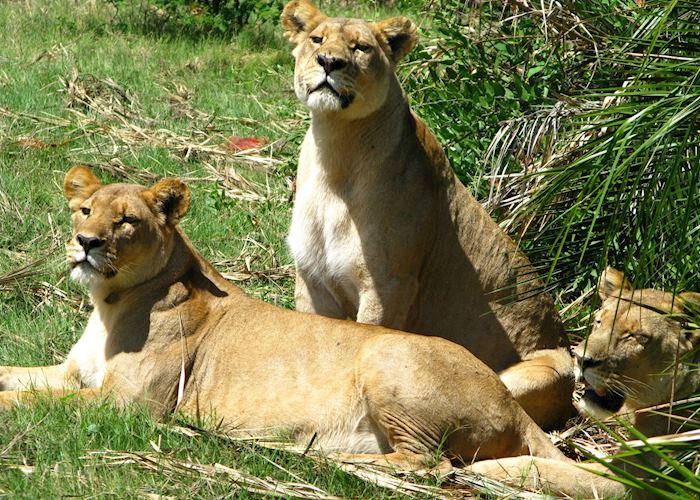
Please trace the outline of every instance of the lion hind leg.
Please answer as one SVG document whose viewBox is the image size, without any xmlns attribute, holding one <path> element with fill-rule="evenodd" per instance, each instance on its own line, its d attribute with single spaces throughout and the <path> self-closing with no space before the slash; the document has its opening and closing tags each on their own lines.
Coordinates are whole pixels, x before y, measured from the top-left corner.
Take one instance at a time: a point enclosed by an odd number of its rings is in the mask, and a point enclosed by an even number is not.
<svg viewBox="0 0 700 500">
<path fill-rule="evenodd" d="M 401 450 L 383 454 L 369 454 L 335 453 L 328 456 L 335 460 L 347 464 L 363 464 L 386 467 L 397 470 L 414 473 L 420 475 L 433 475 L 441 477 L 450 473 L 453 469 L 452 464 L 448 458 L 429 455 L 418 454 L 408 451 Z"/>
<path fill-rule="evenodd" d="M 572 396 L 574 387 L 573 364 L 572 358 L 566 349 L 554 349 L 537 351 L 525 360 L 508 368 L 499 374 L 501 380 L 532 419 L 541 427 L 546 430 L 562 427 L 568 419 L 576 414 L 572 401 Z"/>
<path fill-rule="evenodd" d="M 625 496 L 625 488 L 621 483 L 601 476 L 606 470 L 601 464 L 583 464 L 579 465 L 571 461 L 558 460 L 531 456 L 518 456 L 499 459 L 487 460 L 477 462 L 466 468 L 466 470 L 522 488 L 576 498 L 620 498 Z"/>
</svg>

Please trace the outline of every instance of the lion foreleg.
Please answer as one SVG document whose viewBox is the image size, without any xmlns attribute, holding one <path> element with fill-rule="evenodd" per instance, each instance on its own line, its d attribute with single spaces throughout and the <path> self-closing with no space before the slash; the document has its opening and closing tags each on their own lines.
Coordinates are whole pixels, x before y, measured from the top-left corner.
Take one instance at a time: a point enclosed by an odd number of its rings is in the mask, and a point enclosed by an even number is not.
<svg viewBox="0 0 700 500">
<path fill-rule="evenodd" d="M 322 283 L 316 283 L 310 279 L 306 279 L 301 273 L 297 273 L 295 285 L 295 309 L 298 311 L 311 313 L 333 318 L 346 319 L 346 314 L 332 295 Z"/>
<path fill-rule="evenodd" d="M 576 414 L 572 402 L 572 395 L 574 386 L 573 361 L 567 350 L 563 349 L 539 350 L 527 359 L 505 370 L 499 374 L 502 381 L 531 418 L 541 427 L 545 429 L 560 427 L 570 418 Z"/>
<path fill-rule="evenodd" d="M 374 282 L 370 283 L 361 290 L 357 318 L 357 322 L 378 325 L 399 330 L 404 328 L 411 307 L 418 291 L 418 281 L 412 278 L 386 280 L 378 288 Z"/>
<path fill-rule="evenodd" d="M 0 411 L 7 411 L 18 405 L 31 404 L 44 399 L 51 398 L 55 398 L 76 397 L 82 400 L 93 400 L 103 395 L 101 388 L 69 389 L 62 389 L 46 388 L 41 390 L 11 391 L 0 392 Z"/>
<path fill-rule="evenodd" d="M 21 391 L 33 389 L 61 389 L 75 385 L 70 374 L 68 363 L 63 363 L 58 365 L 35 367 L 14 367 L 10 366 L 0 367 L 0 391 Z"/>
</svg>

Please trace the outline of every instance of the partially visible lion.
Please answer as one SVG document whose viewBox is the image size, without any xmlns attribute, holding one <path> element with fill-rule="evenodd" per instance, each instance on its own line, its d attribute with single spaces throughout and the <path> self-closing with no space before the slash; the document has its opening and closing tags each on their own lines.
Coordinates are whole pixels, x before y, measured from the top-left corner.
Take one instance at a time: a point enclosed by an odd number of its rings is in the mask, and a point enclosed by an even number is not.
<svg viewBox="0 0 700 500">
<path fill-rule="evenodd" d="M 695 323 L 700 315 L 700 294 L 692 292 L 673 293 L 649 289 L 633 289 L 620 271 L 608 267 L 599 287 L 599 293 L 604 302 L 596 314 L 593 329 L 587 339 L 575 348 L 576 378 L 584 383 L 585 391 L 578 404 L 582 412 L 601 418 L 614 414 L 629 416 L 639 430 L 650 436 L 676 431 L 684 420 L 668 418 L 669 408 L 659 408 L 658 412 L 637 412 L 643 409 L 686 399 L 700 390 L 700 326 Z"/>
<path fill-rule="evenodd" d="M 88 168 L 79 165 L 68 172 L 63 186 L 72 214 L 73 234 L 66 247 L 72 277 L 86 285 L 94 308 L 84 333 L 62 364 L 50 367 L 0 367 L 0 407 L 33 398 L 32 388 L 55 392 L 74 391 L 91 398 L 104 393 L 120 402 L 145 401 L 158 412 L 181 411 L 191 416 L 213 415 L 226 429 L 266 435 L 278 428 L 287 431 L 304 445 L 315 435 L 315 445 L 325 451 L 353 454 L 348 458 L 388 462 L 405 469 L 429 465 L 439 452 L 460 461 L 533 453 L 545 457 L 562 457 L 547 437 L 514 400 L 495 374 L 464 348 L 440 338 L 406 334 L 378 327 L 285 310 L 246 296 L 242 291 L 225 280 L 193 247 L 177 223 L 188 209 L 190 195 L 186 185 L 175 179 L 165 179 L 150 188 L 129 184 L 102 185 Z"/>
<path fill-rule="evenodd" d="M 532 265 L 456 178 L 438 142 L 420 118 L 411 112 L 395 73 L 395 64 L 416 45 L 416 26 L 407 18 L 395 17 L 374 23 L 356 19 L 326 17 L 310 1 L 296 0 L 286 4 L 281 20 L 287 36 L 293 42 L 296 61 L 294 84 L 296 95 L 311 111 L 311 123 L 300 152 L 295 206 L 288 240 L 297 270 L 296 310 L 443 337 L 464 346 L 495 371 L 503 371 L 502 380 L 530 415 L 544 428 L 559 425 L 575 412 L 570 402 L 573 389 L 572 361 L 559 317 L 550 296 L 539 291 L 544 287 Z"/>
<path fill-rule="evenodd" d="M 597 289 L 604 303 L 596 313 L 593 328 L 588 338 L 575 348 L 577 379 L 585 384 L 585 392 L 578 405 L 581 411 L 602 419 L 614 414 L 631 420 L 646 437 L 683 431 L 689 415 L 697 422 L 697 415 L 692 416 L 684 410 L 674 409 L 673 403 L 697 395 L 700 390 L 700 326 L 696 323 L 700 313 L 700 293 L 686 292 L 675 294 L 652 289 L 633 289 L 620 271 L 608 267 Z M 581 475 L 582 471 L 568 463 L 539 458 L 518 457 L 477 463 L 472 466 L 473 471 L 523 484 L 524 477 L 533 484 L 538 484 L 555 491 L 564 491 L 571 486 L 571 478 L 575 474 Z M 619 484 L 617 494 L 607 481 L 599 489 L 620 496 L 625 490 Z M 588 464 L 587 468 L 600 472 L 607 470 L 599 465 Z"/>
</svg>

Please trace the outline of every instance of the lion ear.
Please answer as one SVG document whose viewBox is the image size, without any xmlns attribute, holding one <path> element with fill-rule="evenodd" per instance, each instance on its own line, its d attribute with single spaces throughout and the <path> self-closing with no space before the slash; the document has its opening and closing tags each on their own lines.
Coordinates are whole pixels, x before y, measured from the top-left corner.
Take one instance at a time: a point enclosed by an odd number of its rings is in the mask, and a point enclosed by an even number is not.
<svg viewBox="0 0 700 500">
<path fill-rule="evenodd" d="M 694 346 L 700 346 L 700 293 L 694 292 L 683 292 L 678 295 L 682 308 L 687 315 L 688 319 L 683 325 L 686 339 Z"/>
<path fill-rule="evenodd" d="M 598 284 L 598 292 L 601 298 L 605 299 L 609 297 L 620 297 L 620 290 L 633 290 L 628 280 L 625 278 L 624 273 L 611 267 L 607 267 L 604 272 Z"/>
<path fill-rule="evenodd" d="M 379 36 L 380 41 L 385 41 L 391 52 L 387 54 L 395 64 L 399 61 L 415 47 L 417 42 L 417 29 L 414 23 L 406 17 L 399 16 L 387 19 L 374 24 L 374 26 Z"/>
<path fill-rule="evenodd" d="M 158 212 L 164 216 L 166 223 L 172 226 L 176 225 L 183 216 L 187 213 L 190 202 L 190 192 L 186 184 L 178 179 L 172 178 L 165 178 L 152 187 L 149 191 L 153 197 L 155 208 Z"/>
<path fill-rule="evenodd" d="M 688 313 L 700 315 L 700 293 L 694 292 L 681 292 L 678 296 L 681 300 L 681 305 Z"/>
<path fill-rule="evenodd" d="M 308 33 L 314 29 L 325 17 L 316 7 L 314 4 L 306 0 L 293 0 L 286 4 L 281 15 L 281 23 L 288 39 L 293 43 L 298 44 L 301 40 L 301 35 Z"/>
<path fill-rule="evenodd" d="M 63 185 L 64 195 L 68 201 L 70 209 L 74 211 L 78 209 L 82 203 L 101 187 L 101 183 L 88 167 L 83 165 L 76 165 L 71 168 L 65 176 Z"/>
</svg>

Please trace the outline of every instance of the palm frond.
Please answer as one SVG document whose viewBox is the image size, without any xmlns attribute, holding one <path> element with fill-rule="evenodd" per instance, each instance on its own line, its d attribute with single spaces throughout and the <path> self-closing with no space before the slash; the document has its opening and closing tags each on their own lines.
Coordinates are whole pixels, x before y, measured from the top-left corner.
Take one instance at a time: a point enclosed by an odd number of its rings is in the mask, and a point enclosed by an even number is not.
<svg viewBox="0 0 700 500">
<path fill-rule="evenodd" d="M 504 217 L 504 227 L 523 233 L 526 249 L 536 263 L 547 264 L 550 279 L 556 274 L 572 277 L 588 273 L 592 277 L 607 262 L 626 268 L 639 284 L 700 289 L 700 204 L 699 189 L 700 163 L 700 32 L 696 27 L 700 21 L 699 5 L 681 1 L 647 6 L 636 13 L 636 27 L 629 36 L 620 36 L 597 56 L 608 69 L 588 89 L 529 116 L 505 124 L 490 146 L 491 192 L 487 203 Z M 519 136 L 521 144 L 513 151 L 514 136 Z M 511 170 L 515 162 L 520 170 Z"/>
</svg>

